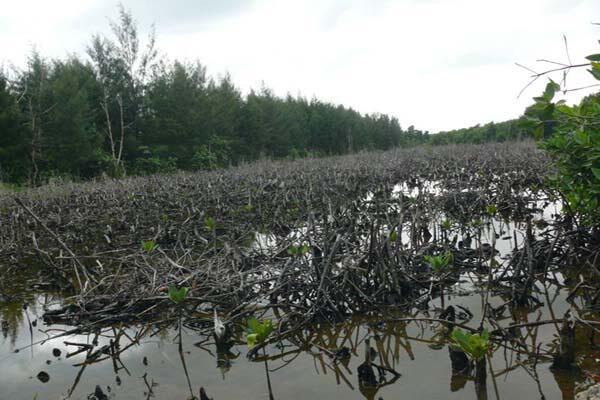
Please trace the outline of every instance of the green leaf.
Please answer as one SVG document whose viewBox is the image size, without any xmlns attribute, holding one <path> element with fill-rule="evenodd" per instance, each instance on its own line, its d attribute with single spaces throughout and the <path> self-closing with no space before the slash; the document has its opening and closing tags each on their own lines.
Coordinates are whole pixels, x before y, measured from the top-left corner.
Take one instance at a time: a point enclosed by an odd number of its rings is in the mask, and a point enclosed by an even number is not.
<svg viewBox="0 0 600 400">
<path fill-rule="evenodd" d="M 149 241 L 142 241 L 142 249 L 147 253 L 151 253 L 157 249 L 158 249 L 159 245 L 153 241 L 151 240 Z"/>
<path fill-rule="evenodd" d="M 542 125 L 538 125 L 540 126 L 536 127 L 533 133 L 533 135 L 536 140 L 540 140 L 543 138 L 544 134 L 544 126 Z"/>
<path fill-rule="evenodd" d="M 307 254 L 309 250 L 309 246 L 307 244 L 303 244 L 300 248 L 300 253 L 301 255 L 305 255 Z"/>
<path fill-rule="evenodd" d="M 600 70 L 596 69 L 592 69 L 588 70 L 596 80 L 600 80 Z"/>
<path fill-rule="evenodd" d="M 216 226 L 216 222 L 214 218 L 210 217 L 206 217 L 204 221 L 205 227 L 205 228 L 207 231 L 211 231 L 215 230 Z"/>
<path fill-rule="evenodd" d="M 574 133 L 573 138 L 577 144 L 584 145 L 588 143 L 589 143 L 589 133 L 585 131 L 581 130 L 579 130 Z"/>
<path fill-rule="evenodd" d="M 424 256 L 424 260 L 432 269 L 436 273 L 440 273 L 447 267 L 448 267 L 453 260 L 453 254 L 450 252 L 446 252 L 445 254 L 428 256 Z"/>
<path fill-rule="evenodd" d="M 596 179 L 600 180 L 600 168 L 592 168 L 592 171 Z"/>
<path fill-rule="evenodd" d="M 550 80 L 546 86 L 543 96 L 544 100 L 548 101 L 549 103 L 554 97 L 556 92 L 560 90 L 560 85 L 550 79 Z"/>
<path fill-rule="evenodd" d="M 248 334 L 247 337 L 247 344 L 250 349 L 251 349 L 256 346 L 256 345 L 258 341 L 258 334 L 254 333 L 255 334 Z"/>
<path fill-rule="evenodd" d="M 472 358 L 476 360 L 480 359 L 486 354 L 489 349 L 489 333 L 486 329 L 480 334 L 466 333 L 457 328 L 454 328 L 451 334 L 451 339 L 454 343 L 454 347 L 458 347 Z"/>
<path fill-rule="evenodd" d="M 444 219 L 441 224 L 442 229 L 446 230 L 450 230 L 452 228 L 452 224 L 450 220 L 448 219 Z"/>
<path fill-rule="evenodd" d="M 247 343 L 250 348 L 254 347 L 256 344 L 264 342 L 268 337 L 274 329 L 271 320 L 266 320 L 261 322 L 253 317 L 248 320 L 247 324 L 248 324 L 246 331 L 247 331 Z"/>
<path fill-rule="evenodd" d="M 248 324 L 247 331 L 249 333 L 256 333 L 260 324 L 258 320 L 255 318 L 253 317 L 248 320 Z"/>
<path fill-rule="evenodd" d="M 600 62 L 600 54 L 594 54 L 587 56 L 586 59 L 592 62 Z"/>
<path fill-rule="evenodd" d="M 188 294 L 189 290 L 190 289 L 186 287 L 182 287 L 178 289 L 175 285 L 171 285 L 170 284 L 168 293 L 170 300 L 178 304 L 179 303 L 183 302 L 186 298 Z"/>
<path fill-rule="evenodd" d="M 293 256 L 303 256 L 307 254 L 309 250 L 309 248 L 308 244 L 304 244 L 301 246 L 290 245 L 287 250 L 288 255 Z"/>
</svg>

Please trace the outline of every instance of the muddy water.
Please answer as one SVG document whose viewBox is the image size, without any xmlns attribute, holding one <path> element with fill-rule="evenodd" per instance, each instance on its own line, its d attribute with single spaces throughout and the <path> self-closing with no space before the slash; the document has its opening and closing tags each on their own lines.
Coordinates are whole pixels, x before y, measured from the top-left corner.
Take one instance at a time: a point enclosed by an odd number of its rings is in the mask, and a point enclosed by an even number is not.
<svg viewBox="0 0 600 400">
<path fill-rule="evenodd" d="M 99 386 L 110 399 L 188 399 L 190 393 L 178 349 L 177 330 L 147 326 L 106 328 L 99 332 L 94 350 L 110 344 L 117 334 L 121 352 L 118 358 L 102 354 L 92 363 L 85 365 L 86 351 L 74 356 L 69 354 L 84 347 L 72 344 L 94 344 L 95 334 L 78 335 L 72 334 L 56 338 L 50 338 L 73 327 L 56 325 L 46 327 L 41 318 L 44 307 L 50 308 L 62 300 L 49 294 L 26 295 L 24 299 L 15 291 L 14 295 L 5 296 L 0 304 L 0 313 L 3 323 L 3 336 L 0 340 L 0 399 L 86 399 Z M 310 345 L 300 348 L 297 339 L 268 347 L 269 367 L 275 399 L 303 399 L 310 398 L 333 399 L 462 399 L 475 398 L 474 382 L 452 377 L 447 346 L 439 325 L 422 322 L 382 322 L 367 318 L 357 318 L 344 324 L 318 327 L 302 335 L 318 346 Z M 600 353 L 589 345 L 584 331 L 580 329 L 578 361 L 585 371 L 579 374 L 552 373 L 549 359 L 540 361 L 534 371 L 522 355 L 520 362 L 516 352 L 498 347 L 491 358 L 493 377 L 488 374 L 488 398 L 517 399 L 553 399 L 572 399 L 575 392 L 590 383 L 585 374 L 600 374 Z M 226 356 L 217 354 L 216 347 L 210 336 L 188 327 L 183 330 L 183 349 L 193 391 L 196 396 L 201 385 L 215 399 L 267 399 L 268 395 L 263 362 L 246 359 L 247 347 L 241 343 L 232 347 Z M 388 384 L 378 390 L 359 388 L 356 368 L 364 361 L 364 338 L 370 338 L 371 345 L 378 353 L 375 361 L 395 370 L 402 375 L 391 383 L 392 375 L 387 373 Z M 481 316 L 484 295 L 474 276 L 465 275 L 445 298 L 445 303 L 464 307 L 473 313 L 470 324 L 477 324 Z M 549 289 L 550 302 L 534 310 L 506 311 L 503 326 L 513 321 L 526 322 L 549 319 L 554 315 L 562 315 L 570 305 L 566 301 L 567 290 Z M 536 328 L 521 329 L 523 335 L 530 335 L 526 342 L 531 348 L 541 343 L 542 352 L 554 342 L 556 329 L 552 324 Z M 319 349 L 342 347 L 352 348 L 351 359 L 335 363 Z M 395 317 L 410 316 L 432 316 L 427 312 L 391 310 L 389 314 Z M 505 303 L 500 297 L 492 297 L 491 302 L 495 307 Z M 429 310 L 439 307 L 439 298 L 429 303 Z M 23 310 L 23 299 L 30 304 Z"/>
</svg>

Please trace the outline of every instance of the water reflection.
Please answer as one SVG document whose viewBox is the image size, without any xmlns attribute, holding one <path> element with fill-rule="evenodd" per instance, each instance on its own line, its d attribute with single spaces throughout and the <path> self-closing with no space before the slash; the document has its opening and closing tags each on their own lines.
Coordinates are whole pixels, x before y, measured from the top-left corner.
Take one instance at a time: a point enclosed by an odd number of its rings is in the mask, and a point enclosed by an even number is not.
<svg viewBox="0 0 600 400">
<path fill-rule="evenodd" d="M 233 340 L 226 344 L 216 343 L 211 330 L 212 315 L 199 313 L 186 316 L 180 331 L 177 319 L 170 315 L 146 325 L 129 326 L 121 324 L 95 329 L 45 324 L 40 318 L 44 311 L 62 304 L 63 295 L 32 287 L 39 280 L 34 269 L 0 268 L 0 315 L 3 340 L 0 344 L 0 387 L 9 399 L 58 398 L 85 399 L 92 395 L 97 398 L 136 399 L 164 398 L 183 399 L 199 395 L 202 387 L 215 399 L 267 399 L 270 385 L 276 399 L 322 398 L 327 399 L 415 399 L 512 398 L 573 399 L 576 392 L 600 375 L 597 341 L 591 328 L 583 326 L 578 331 L 577 354 L 582 373 L 568 373 L 549 369 L 557 345 L 555 324 L 541 324 L 560 317 L 570 308 L 584 319 L 596 319 L 598 314 L 591 313 L 584 293 L 569 297 L 574 285 L 563 287 L 564 282 L 578 282 L 573 277 L 553 276 L 545 284 L 535 283 L 526 291 L 526 300 L 515 305 L 513 288 L 499 286 L 493 288 L 487 311 L 498 325 L 490 328 L 509 331 L 508 340 L 494 343 L 494 352 L 487 367 L 488 379 L 484 390 L 476 385 L 469 373 L 453 368 L 452 352 L 448 350 L 448 326 L 433 321 L 449 305 L 454 307 L 458 322 L 476 326 L 484 311 L 486 278 L 478 274 L 476 268 L 451 277 L 455 283 L 446 291 L 429 293 L 417 302 L 401 309 L 389 306 L 378 316 L 358 316 L 339 324 L 316 324 L 291 332 L 280 341 L 270 344 L 263 354 L 248 359 L 243 326 L 232 326 Z M 399 241 L 409 246 L 417 240 L 420 245 L 438 237 L 472 251 L 472 258 L 481 262 L 485 244 L 493 242 L 498 254 L 488 251 L 498 266 L 507 261 L 504 257 L 517 246 L 521 247 L 530 224 L 499 219 L 491 220 L 476 228 L 453 228 L 450 236 L 443 236 L 438 222 L 445 215 L 435 215 L 420 233 L 402 230 Z M 266 252 L 275 246 L 277 239 L 274 235 L 257 235 L 254 251 Z M 406 189 L 405 197 L 423 195 L 423 190 Z M 532 234 L 542 239 L 544 226 L 534 226 Z M 535 218 L 545 218 L 548 208 L 540 206 Z M 295 240 L 299 231 L 288 233 L 288 240 Z M 394 193 L 398 198 L 405 188 L 398 188 Z M 266 375 L 271 377 L 271 385 L 265 384 Z"/>
<path fill-rule="evenodd" d="M 275 398 L 298 399 L 309 397 L 355 399 L 430 398 L 461 399 L 475 396 L 475 384 L 469 376 L 452 372 L 450 356 L 447 345 L 447 327 L 424 320 L 413 322 L 401 320 L 407 317 L 424 318 L 435 315 L 415 309 L 408 314 L 389 310 L 387 319 L 357 317 L 343 324 L 319 324 L 293 332 L 280 342 L 270 344 L 266 350 L 267 357 L 246 358 L 243 327 L 233 327 L 233 342 L 225 346 L 216 343 L 210 329 L 210 315 L 195 315 L 182 326 L 182 356 L 186 363 L 192 389 L 197 398 L 201 386 L 215 399 L 268 399 L 263 363 L 267 360 Z M 1 388 L 10 399 L 57 398 L 85 399 L 92 393 L 118 399 L 136 399 L 159 398 L 188 399 L 190 395 L 179 351 L 176 322 L 169 320 L 136 327 L 118 325 L 90 331 L 64 326 L 46 326 L 39 318 L 41 308 L 49 302 L 47 296 L 31 294 L 2 307 L 2 319 L 8 321 L 10 332 L 0 346 Z M 572 374 L 550 370 L 549 344 L 555 344 L 553 325 L 531 325 L 512 330 L 522 339 L 496 343 L 488 372 L 487 396 L 526 398 L 571 399 L 589 377 L 600 374 L 598 348 L 589 345 L 591 330 L 579 329 L 577 354 L 584 373 Z M 503 326 L 513 323 L 526 324 L 551 318 L 549 307 L 515 308 L 507 307 L 497 315 Z M 469 310 L 471 314 L 462 313 L 462 322 L 477 321 L 481 316 L 481 294 L 465 296 L 460 286 L 446 294 L 446 302 Z M 569 307 L 564 291 L 554 290 L 550 299 L 554 314 L 559 315 Z M 375 384 L 359 380 L 360 370 L 366 361 L 371 365 Z M 499 296 L 490 299 L 493 306 L 498 307 L 506 301 Z M 437 309 L 441 300 L 435 299 L 430 306 Z M 26 311 L 23 307 L 23 299 L 30 304 Z M 531 356 L 538 351 L 541 357 Z"/>
</svg>

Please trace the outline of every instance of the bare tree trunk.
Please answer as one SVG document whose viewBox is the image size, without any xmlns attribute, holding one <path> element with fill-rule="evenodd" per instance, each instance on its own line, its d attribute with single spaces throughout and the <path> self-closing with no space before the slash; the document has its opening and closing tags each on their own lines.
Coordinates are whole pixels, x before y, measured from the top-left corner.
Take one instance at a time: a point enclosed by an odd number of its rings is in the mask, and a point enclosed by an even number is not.
<svg viewBox="0 0 600 400">
<path fill-rule="evenodd" d="M 119 106 L 120 118 L 120 135 L 119 152 L 116 161 L 117 161 L 117 165 L 120 166 L 121 162 L 124 142 L 125 130 L 124 120 L 123 105 L 122 99 L 120 95 L 118 95 L 117 100 Z"/>
<path fill-rule="evenodd" d="M 108 105 L 108 97 L 105 90 L 104 100 L 102 101 L 101 106 L 104 112 L 106 121 L 106 133 L 109 139 L 113 171 L 112 172 L 113 175 L 121 175 L 123 170 L 122 159 L 124 144 L 125 130 L 126 128 L 124 120 L 124 116 L 123 103 L 120 95 L 116 95 L 116 100 L 119 107 L 119 131 L 118 150 L 117 147 L 117 141 L 112 126 L 112 122 Z"/>
<path fill-rule="evenodd" d="M 106 132 L 108 137 L 110 141 L 111 149 L 111 154 L 114 161 L 116 158 L 115 144 L 112 129 L 112 125 L 108 108 L 108 106 L 107 97 L 105 93 L 105 96 L 101 106 L 104 111 L 106 119 L 107 130 Z"/>
<path fill-rule="evenodd" d="M 39 134 L 38 130 L 36 114 L 33 109 L 33 106 L 31 98 L 29 100 L 29 109 L 31 130 L 32 134 L 31 143 L 31 151 L 30 155 L 32 166 L 32 170 L 30 176 L 30 185 L 35 186 L 37 182 L 37 179 L 39 171 L 37 163 L 37 149 L 39 141 Z"/>
</svg>

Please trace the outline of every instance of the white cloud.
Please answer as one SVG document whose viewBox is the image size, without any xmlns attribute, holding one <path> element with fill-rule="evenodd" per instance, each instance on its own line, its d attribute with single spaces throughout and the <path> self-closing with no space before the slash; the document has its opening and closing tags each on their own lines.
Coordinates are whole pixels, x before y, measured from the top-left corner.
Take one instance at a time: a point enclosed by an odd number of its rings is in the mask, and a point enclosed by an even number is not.
<svg viewBox="0 0 600 400">
<path fill-rule="evenodd" d="M 574 63 L 596 49 L 600 29 L 589 22 L 600 20 L 600 2 L 589 0 L 576 1 L 546 0 L 517 1 L 465 0 L 452 1 L 430 0 L 389 0 L 376 2 L 365 0 L 315 0 L 305 1 L 257 0 L 253 2 L 232 1 L 213 9 L 210 2 L 161 1 L 162 7 L 147 8 L 139 0 L 131 0 L 125 7 L 130 7 L 143 28 L 156 21 L 159 47 L 172 58 L 200 59 L 214 75 L 230 72 L 234 80 L 244 91 L 260 87 L 262 81 L 282 96 L 288 92 L 345 104 L 364 112 L 381 112 L 396 115 L 404 126 L 411 124 L 431 131 L 461 127 L 491 120 L 502 120 L 518 116 L 545 83 L 541 80 L 517 100 L 518 91 L 527 83 L 528 74 L 514 65 L 515 61 L 543 70 L 534 60 L 541 58 L 565 60 L 562 35 L 567 35 Z M 0 55 L 18 64 L 22 63 L 31 43 L 36 43 L 43 54 L 60 57 L 71 51 L 82 51 L 91 34 L 106 27 L 106 16 L 116 15 L 116 7 L 98 0 L 85 2 L 63 0 L 51 2 L 24 0 L 3 5 L 0 17 Z M 571 82 L 576 86 L 588 80 L 584 73 Z"/>
</svg>

